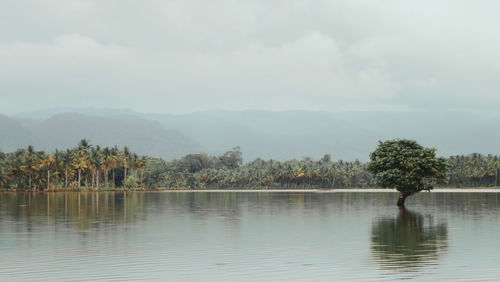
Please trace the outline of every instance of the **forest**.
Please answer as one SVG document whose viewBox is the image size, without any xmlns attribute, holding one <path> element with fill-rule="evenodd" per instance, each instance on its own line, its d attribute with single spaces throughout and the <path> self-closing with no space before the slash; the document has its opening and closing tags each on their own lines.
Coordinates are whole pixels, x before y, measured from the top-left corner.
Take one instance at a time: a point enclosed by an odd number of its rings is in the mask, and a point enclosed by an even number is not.
<svg viewBox="0 0 500 282">
<path fill-rule="evenodd" d="M 368 163 L 357 161 L 333 161 L 328 153 L 318 160 L 307 158 L 282 161 L 257 159 L 244 163 L 239 146 L 216 157 L 204 153 L 190 154 L 172 161 L 138 155 L 126 147 L 103 147 L 91 145 L 88 140 L 83 139 L 74 147 L 49 153 L 37 151 L 31 146 L 8 153 L 0 153 L 0 189 L 39 190 L 126 189 L 191 188 L 195 189 L 218 188 L 338 188 L 373 187 L 372 177 L 367 169 Z M 500 156 L 475 153 L 448 157 L 448 187 L 498 187 L 498 171 L 500 167 Z"/>
</svg>

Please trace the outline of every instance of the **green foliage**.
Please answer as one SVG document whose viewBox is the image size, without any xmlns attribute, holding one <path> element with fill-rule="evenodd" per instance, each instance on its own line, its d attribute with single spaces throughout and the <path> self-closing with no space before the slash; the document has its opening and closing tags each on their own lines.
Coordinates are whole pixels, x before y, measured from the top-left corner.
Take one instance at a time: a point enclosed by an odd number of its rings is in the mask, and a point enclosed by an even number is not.
<svg viewBox="0 0 500 282">
<path fill-rule="evenodd" d="M 447 176 L 447 161 L 443 158 L 439 158 L 435 156 L 435 149 L 422 147 L 416 141 L 403 139 L 397 139 L 380 142 L 375 151 L 370 154 L 370 161 L 368 169 L 373 175 L 374 182 L 381 187 L 388 188 L 395 188 L 399 191 L 408 195 L 414 194 L 423 190 L 431 190 L 435 185 L 442 184 L 446 184 Z"/>
<path fill-rule="evenodd" d="M 405 191 L 428 189 L 437 184 L 442 184 L 454 187 L 461 186 L 497 186 L 500 168 L 500 160 L 499 156 L 475 154 L 448 157 L 449 171 L 447 176 L 443 168 L 445 161 L 441 158 L 436 158 L 434 149 L 424 148 L 412 141 L 406 140 L 385 141 L 372 155 L 376 160 L 371 162 L 370 168 L 385 171 L 372 177 L 368 164 L 357 161 L 333 161 L 331 156 L 327 154 L 318 161 L 307 158 L 282 161 L 257 159 L 243 164 L 241 150 L 237 147 L 218 156 L 209 155 L 205 153 L 191 154 L 172 161 L 138 155 L 127 148 L 93 146 L 84 138 L 75 147 L 48 154 L 42 151 L 36 151 L 32 146 L 7 153 L 0 153 L 0 188 L 10 188 L 40 190 L 48 188 L 70 189 L 87 188 L 117 188 L 125 185 L 129 176 L 133 176 L 138 186 L 143 188 L 178 187 L 209 188 L 327 188 L 372 187 L 376 183 L 383 187 L 393 187 Z M 400 144 L 392 149 L 393 143 Z M 450 180 L 445 184 L 446 176 Z"/>
<path fill-rule="evenodd" d="M 7 185 L 9 183 L 10 177 L 8 169 L 8 166 L 6 162 L 6 155 L 2 152 L 0 150 L 0 187 Z"/>
<path fill-rule="evenodd" d="M 318 161 L 307 158 L 300 160 L 277 161 L 257 159 L 246 164 L 241 164 L 241 154 L 238 147 L 225 153 L 221 156 L 208 156 L 204 154 L 189 155 L 180 159 L 169 162 L 158 160 L 151 161 L 146 171 L 146 187 L 193 187 L 197 188 L 258 187 L 270 188 L 274 187 L 283 188 L 307 188 L 318 187 L 325 188 L 358 187 L 365 187 L 370 185 L 370 177 L 365 164 L 358 161 L 350 162 L 339 161 L 334 163 L 328 155 Z"/>
<path fill-rule="evenodd" d="M 109 177 L 116 175 L 110 170 L 124 171 L 128 169 L 128 174 L 138 179 L 139 186 L 143 186 L 143 175 L 149 161 L 148 157 L 140 157 L 126 147 L 122 150 L 115 148 L 93 146 L 87 139 L 82 139 L 75 147 L 62 151 L 57 150 L 53 153 L 47 154 L 42 151 L 36 151 L 32 145 L 8 154 L 0 153 L 0 188 L 11 187 L 22 189 L 39 190 L 56 188 L 75 189 L 84 187 L 96 189 L 102 186 L 109 187 Z M 114 184 L 116 179 L 112 179 Z"/>
<path fill-rule="evenodd" d="M 139 187 L 138 183 L 138 179 L 136 177 L 132 176 L 128 176 L 126 180 L 123 182 L 123 186 L 126 188 L 131 189 L 135 189 Z"/>
<path fill-rule="evenodd" d="M 498 186 L 498 174 L 500 167 L 500 156 L 490 155 L 485 156 L 474 152 L 473 154 L 452 156 L 447 160 L 450 165 L 449 176 L 450 177 L 449 184 L 456 187 L 462 187 L 466 186 L 470 187 L 485 186 Z"/>
</svg>

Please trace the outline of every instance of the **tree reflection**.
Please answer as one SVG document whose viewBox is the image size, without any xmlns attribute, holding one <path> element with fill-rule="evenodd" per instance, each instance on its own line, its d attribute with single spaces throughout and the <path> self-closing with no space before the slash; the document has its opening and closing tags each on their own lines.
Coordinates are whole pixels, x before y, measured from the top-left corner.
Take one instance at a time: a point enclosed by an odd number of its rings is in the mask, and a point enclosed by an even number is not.
<svg viewBox="0 0 500 282">
<path fill-rule="evenodd" d="M 371 249 L 375 260 L 384 269 L 391 269 L 404 272 L 407 271 L 412 271 L 423 266 L 436 264 L 442 252 L 447 249 L 447 227 L 445 223 L 437 224 L 434 223 L 432 216 L 426 216 L 401 208 L 397 217 L 387 217 L 377 220 L 372 227 Z"/>
<path fill-rule="evenodd" d="M 56 225 L 60 224 L 69 225 L 84 230 L 104 224 L 114 223 L 113 224 L 136 222 L 141 217 L 146 217 L 146 210 L 144 206 L 144 193 L 140 192 L 101 192 L 97 193 L 87 192 L 47 193 L 42 193 L 24 192 L 26 193 L 0 193 L 0 215 L 4 215 L 9 216 L 17 222 L 21 223 L 25 221 L 29 230 L 33 224 Z"/>
</svg>

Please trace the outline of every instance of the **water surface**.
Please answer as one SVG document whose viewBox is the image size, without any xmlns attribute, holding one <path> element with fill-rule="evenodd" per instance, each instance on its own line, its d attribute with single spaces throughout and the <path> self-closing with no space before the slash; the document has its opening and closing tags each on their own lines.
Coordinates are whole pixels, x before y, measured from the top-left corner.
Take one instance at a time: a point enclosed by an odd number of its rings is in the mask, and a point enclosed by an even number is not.
<svg viewBox="0 0 500 282">
<path fill-rule="evenodd" d="M 497 281 L 500 274 L 500 216 L 499 192 L 456 192 L 422 193 L 407 199 L 407 210 L 400 210 L 394 205 L 398 194 L 391 192 L 289 192 L 212 192 L 60 193 L 0 193 L 0 281 L 33 281 L 40 280 L 87 281 L 92 279 L 116 281 L 132 280 L 211 281 L 273 281 L 392 280 L 403 279 L 426 280 L 486 280 Z"/>
</svg>

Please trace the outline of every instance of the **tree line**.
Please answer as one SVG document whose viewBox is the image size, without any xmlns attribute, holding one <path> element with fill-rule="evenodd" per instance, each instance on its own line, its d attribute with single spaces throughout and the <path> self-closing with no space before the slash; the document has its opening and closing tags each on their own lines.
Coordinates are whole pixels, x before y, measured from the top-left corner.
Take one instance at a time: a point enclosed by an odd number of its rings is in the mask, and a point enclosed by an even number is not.
<svg viewBox="0 0 500 282">
<path fill-rule="evenodd" d="M 0 188 L 13 188 L 34 190 L 65 189 L 140 188 L 144 189 L 167 188 L 300 188 L 330 188 L 375 187 L 372 175 L 368 170 L 368 163 L 357 161 L 333 161 L 328 153 L 318 160 L 307 158 L 282 161 L 257 159 L 243 164 L 241 149 L 237 147 L 218 156 L 209 155 L 205 153 L 191 154 L 172 161 L 138 155 L 127 148 L 92 146 L 88 140 L 83 139 L 74 147 L 49 153 L 37 151 L 31 146 L 8 153 L 0 153 Z M 498 172 L 500 168 L 500 156 L 475 154 L 452 156 L 448 158 L 447 187 L 459 187 L 498 186 Z"/>
<path fill-rule="evenodd" d="M 135 188 L 143 185 L 143 177 L 148 161 L 147 156 L 139 156 L 133 152 L 126 146 L 121 149 L 117 147 L 103 147 L 91 145 L 88 140 L 83 139 L 75 147 L 64 150 L 57 150 L 51 154 L 43 151 L 36 151 L 32 145 L 7 154 L 0 152 L 0 187 L 15 188 L 34 190 L 44 190 L 56 188 L 73 189 L 89 188 L 94 189 L 103 187 L 110 188 L 122 187 Z"/>
<path fill-rule="evenodd" d="M 326 155 L 318 161 L 307 158 L 283 161 L 259 159 L 243 164 L 240 150 L 238 147 L 219 156 L 210 156 L 204 153 L 187 155 L 170 163 L 160 159 L 151 160 L 145 172 L 145 179 L 147 187 L 184 187 L 207 188 L 226 188 L 230 187 L 241 188 L 245 187 L 268 188 L 307 188 L 320 187 L 329 188 L 362 187 L 370 186 L 371 177 L 365 164 L 358 161 L 350 162 L 341 161 L 333 162 L 330 156 Z"/>
<path fill-rule="evenodd" d="M 145 176 L 145 185 L 150 188 L 163 187 L 223 188 L 233 187 L 238 188 L 246 187 L 265 188 L 340 188 L 363 187 L 375 187 L 373 175 L 368 171 L 369 163 L 357 161 L 333 161 L 329 154 L 324 155 L 320 160 L 312 160 L 311 158 L 295 159 L 284 161 L 257 159 L 253 161 L 243 164 L 239 148 L 235 148 L 219 156 L 210 156 L 204 153 L 187 155 L 182 158 L 170 162 L 160 159 L 151 159 L 146 169 Z M 498 186 L 498 174 L 500 167 L 500 156 L 475 154 L 452 156 L 446 159 L 448 169 L 447 174 L 447 187 L 477 187 L 481 186 L 492 187 Z"/>
</svg>

